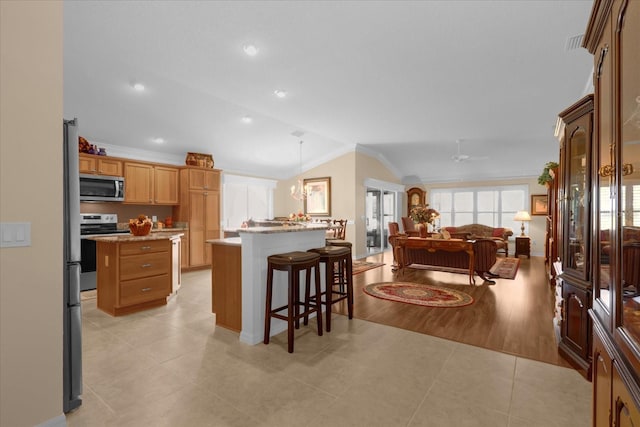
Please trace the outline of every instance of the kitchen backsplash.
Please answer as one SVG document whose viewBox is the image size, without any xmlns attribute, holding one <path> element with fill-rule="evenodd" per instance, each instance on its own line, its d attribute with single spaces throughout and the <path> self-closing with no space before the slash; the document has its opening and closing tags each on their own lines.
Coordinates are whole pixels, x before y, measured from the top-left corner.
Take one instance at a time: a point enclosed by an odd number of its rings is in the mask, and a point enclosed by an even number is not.
<svg viewBox="0 0 640 427">
<path fill-rule="evenodd" d="M 80 203 L 80 213 L 114 213 L 118 215 L 118 223 L 128 223 L 129 219 L 133 219 L 142 214 L 149 217 L 156 216 L 159 222 L 164 222 L 166 218 L 172 216 L 172 206 L 146 205 L 131 205 L 119 203 Z M 174 223 L 174 227 L 176 227 L 175 222 Z"/>
</svg>

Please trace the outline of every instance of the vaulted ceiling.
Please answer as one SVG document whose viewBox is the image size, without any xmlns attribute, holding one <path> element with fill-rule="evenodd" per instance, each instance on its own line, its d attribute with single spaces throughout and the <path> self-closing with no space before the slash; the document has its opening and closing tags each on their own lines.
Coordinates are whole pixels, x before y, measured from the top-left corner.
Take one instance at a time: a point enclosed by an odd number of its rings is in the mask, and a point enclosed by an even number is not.
<svg viewBox="0 0 640 427">
<path fill-rule="evenodd" d="M 64 8 L 64 118 L 78 117 L 81 135 L 98 145 L 152 151 L 171 158 L 184 158 L 187 152 L 213 153 L 217 169 L 277 179 L 291 177 L 300 171 L 300 156 L 305 169 L 357 149 L 379 158 L 406 184 L 537 176 L 546 162 L 557 159 L 558 141 L 553 137 L 557 114 L 591 90 L 592 58 L 575 37 L 585 32 L 592 1 L 155 1 L 133 2 L 99 1 L 66 1 Z M 256 56 L 247 56 L 242 47 L 251 43 L 259 49 Z M 143 83 L 146 89 L 140 93 L 132 88 L 134 82 Z M 455 162 L 457 149 L 469 159 Z M 279 99 L 273 91 L 284 90 L 288 96 Z M 163 143 L 152 142 L 161 136 Z"/>
</svg>

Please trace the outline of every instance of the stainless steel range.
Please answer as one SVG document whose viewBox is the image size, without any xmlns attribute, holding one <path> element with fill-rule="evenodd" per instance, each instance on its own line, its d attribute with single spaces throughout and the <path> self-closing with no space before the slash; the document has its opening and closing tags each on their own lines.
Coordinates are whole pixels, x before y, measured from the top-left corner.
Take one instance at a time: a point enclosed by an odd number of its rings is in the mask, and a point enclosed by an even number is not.
<svg viewBox="0 0 640 427">
<path fill-rule="evenodd" d="M 84 213 L 80 215 L 81 253 L 81 270 L 80 281 L 81 291 L 96 289 L 96 242 L 87 237 L 123 234 L 129 233 L 129 230 L 117 230 L 118 219 L 117 214 Z"/>
</svg>

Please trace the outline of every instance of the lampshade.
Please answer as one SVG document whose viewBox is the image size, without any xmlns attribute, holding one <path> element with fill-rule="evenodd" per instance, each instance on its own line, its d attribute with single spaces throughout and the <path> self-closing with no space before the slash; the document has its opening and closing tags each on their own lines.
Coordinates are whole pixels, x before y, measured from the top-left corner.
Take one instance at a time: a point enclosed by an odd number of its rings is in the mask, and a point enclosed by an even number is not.
<svg viewBox="0 0 640 427">
<path fill-rule="evenodd" d="M 527 211 L 518 211 L 515 216 L 514 219 L 516 221 L 520 221 L 522 222 L 521 227 L 521 236 L 525 236 L 524 230 L 525 230 L 524 222 L 526 221 L 530 221 L 532 219 Z"/>
<path fill-rule="evenodd" d="M 519 221 L 529 221 L 532 219 L 527 211 L 518 211 L 515 216 L 514 219 L 514 220 Z"/>
</svg>

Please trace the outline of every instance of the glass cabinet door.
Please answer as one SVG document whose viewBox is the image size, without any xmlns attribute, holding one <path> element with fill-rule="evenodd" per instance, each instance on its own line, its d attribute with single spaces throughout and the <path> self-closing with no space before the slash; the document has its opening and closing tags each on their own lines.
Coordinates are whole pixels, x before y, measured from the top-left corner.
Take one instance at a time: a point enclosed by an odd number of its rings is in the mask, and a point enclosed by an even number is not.
<svg viewBox="0 0 640 427">
<path fill-rule="evenodd" d="M 621 156 L 618 173 L 620 177 L 619 196 L 620 223 L 619 234 L 620 271 L 622 276 L 616 281 L 621 284 L 622 312 L 622 325 L 636 343 L 640 343 L 640 142 L 640 80 L 638 76 L 640 72 L 640 57 L 637 53 L 637 42 L 640 38 L 640 2 L 628 2 L 619 38 L 620 94 L 619 106 L 621 114 L 619 143 Z"/>
<path fill-rule="evenodd" d="M 589 190 L 590 176 L 590 159 L 589 155 L 591 140 L 591 114 L 586 114 L 572 122 L 566 127 L 566 178 L 564 195 L 566 202 L 565 228 L 564 267 L 564 272 L 585 280 L 589 280 L 589 243 L 590 229 L 589 218 L 590 194 Z"/>
</svg>

